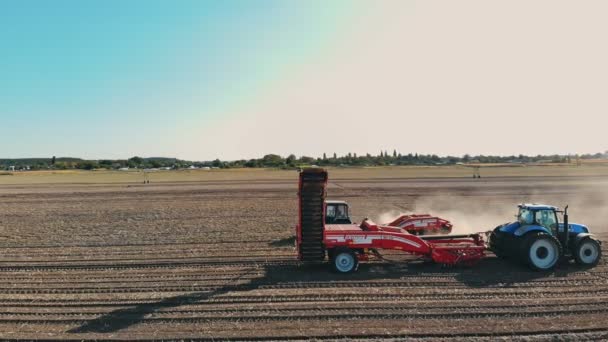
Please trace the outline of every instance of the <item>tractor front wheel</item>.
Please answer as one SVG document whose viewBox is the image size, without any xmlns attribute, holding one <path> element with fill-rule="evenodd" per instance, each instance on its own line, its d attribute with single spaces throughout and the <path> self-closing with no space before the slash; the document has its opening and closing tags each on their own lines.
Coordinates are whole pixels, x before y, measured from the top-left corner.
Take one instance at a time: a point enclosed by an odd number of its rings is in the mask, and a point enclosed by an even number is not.
<svg viewBox="0 0 608 342">
<path fill-rule="evenodd" d="M 332 252 L 333 256 L 331 261 L 333 270 L 340 273 L 350 273 L 355 271 L 358 267 L 358 259 L 356 253 L 351 249 L 343 247 L 338 247 Z"/>
<path fill-rule="evenodd" d="M 601 249 L 600 245 L 597 240 L 590 238 L 584 238 L 577 244 L 574 252 L 574 256 L 577 263 L 581 265 L 588 266 L 595 266 L 599 262 L 601 255 Z"/>
<path fill-rule="evenodd" d="M 560 243 L 555 237 L 543 232 L 533 232 L 526 236 L 523 242 L 523 260 L 525 260 L 531 269 L 538 271 L 544 271 L 551 270 L 557 263 L 562 253 Z"/>
</svg>

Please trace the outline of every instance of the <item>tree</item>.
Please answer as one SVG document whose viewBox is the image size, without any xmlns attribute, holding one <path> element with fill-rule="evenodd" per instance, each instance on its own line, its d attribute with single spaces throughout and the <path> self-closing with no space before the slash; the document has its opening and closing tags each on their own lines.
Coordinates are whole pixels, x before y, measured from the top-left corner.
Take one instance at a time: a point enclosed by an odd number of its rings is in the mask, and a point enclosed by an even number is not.
<svg viewBox="0 0 608 342">
<path fill-rule="evenodd" d="M 212 166 L 215 167 L 222 167 L 223 165 L 223 164 L 220 159 L 216 159 L 212 162 Z"/>
<path fill-rule="evenodd" d="M 109 169 L 112 168 L 113 164 L 114 163 L 110 160 L 100 160 L 99 162 L 99 166 L 103 168 Z"/>
<path fill-rule="evenodd" d="M 251 159 L 245 163 L 244 166 L 250 168 L 254 168 L 259 166 L 258 160 L 256 159 Z"/>
<path fill-rule="evenodd" d="M 160 161 L 156 160 L 151 160 L 150 162 L 150 166 L 153 168 L 159 168 L 163 166 L 163 165 Z"/>
<path fill-rule="evenodd" d="M 290 166 L 293 166 L 296 160 L 296 156 L 294 154 L 290 154 L 286 159 L 286 164 Z"/>
<path fill-rule="evenodd" d="M 81 169 L 87 170 L 91 170 L 95 169 L 99 167 L 98 163 L 94 161 L 83 161 L 76 164 L 76 168 Z"/>
<path fill-rule="evenodd" d="M 56 157 L 54 155 L 51 160 L 51 165 L 53 165 L 54 166 L 56 161 Z"/>
<path fill-rule="evenodd" d="M 275 154 L 267 154 L 269 155 L 265 155 L 262 159 L 262 165 L 268 167 L 279 167 L 284 165 L 285 164 L 285 160 L 280 156 Z"/>
<path fill-rule="evenodd" d="M 144 161 L 143 158 L 136 156 L 129 159 L 128 160 L 129 164 L 137 166 L 142 165 Z"/>
<path fill-rule="evenodd" d="M 55 168 L 58 169 L 63 170 L 67 169 L 67 166 L 65 162 L 60 161 L 56 163 Z"/>
<path fill-rule="evenodd" d="M 336 158 L 337 160 L 337 155 L 334 151 L 333 156 L 334 161 Z"/>
<path fill-rule="evenodd" d="M 302 156 L 300 159 L 300 162 L 304 164 L 313 164 L 315 160 L 314 158 L 306 156 Z"/>
<path fill-rule="evenodd" d="M 397 157 L 397 153 L 396 149 L 394 149 L 393 154 L 393 158 L 396 158 Z"/>
<path fill-rule="evenodd" d="M 327 159 L 325 151 L 323 154 L 323 160 L 326 161 Z"/>
</svg>

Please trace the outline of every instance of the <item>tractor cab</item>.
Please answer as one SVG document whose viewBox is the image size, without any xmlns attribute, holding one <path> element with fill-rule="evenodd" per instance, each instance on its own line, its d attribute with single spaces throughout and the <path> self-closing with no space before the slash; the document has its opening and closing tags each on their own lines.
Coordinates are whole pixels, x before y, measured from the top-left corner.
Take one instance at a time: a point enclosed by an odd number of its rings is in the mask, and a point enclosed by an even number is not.
<svg viewBox="0 0 608 342">
<path fill-rule="evenodd" d="M 325 224 L 353 224 L 349 216 L 348 205 L 345 201 L 326 200 L 325 219 Z"/>
<path fill-rule="evenodd" d="M 557 208 L 553 206 L 543 205 L 520 204 L 518 207 L 519 211 L 517 217 L 519 224 L 523 226 L 537 225 L 545 228 L 554 235 L 557 235 L 558 231 L 558 225 Z"/>
</svg>

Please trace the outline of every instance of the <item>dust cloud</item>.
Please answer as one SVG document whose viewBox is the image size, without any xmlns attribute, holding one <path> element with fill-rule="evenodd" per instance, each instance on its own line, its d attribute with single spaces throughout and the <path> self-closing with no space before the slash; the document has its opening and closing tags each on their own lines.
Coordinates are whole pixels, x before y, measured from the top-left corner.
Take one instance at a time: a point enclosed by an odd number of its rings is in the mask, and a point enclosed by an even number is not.
<svg viewBox="0 0 608 342">
<path fill-rule="evenodd" d="M 555 190 L 549 191 L 542 191 L 530 190 L 520 195 L 513 195 L 503 196 L 484 193 L 477 193 L 464 195 L 458 194 L 443 194 L 419 197 L 409 206 L 412 210 L 386 210 L 375 216 L 376 221 L 383 224 L 388 223 L 400 215 L 415 214 L 428 214 L 448 220 L 453 224 L 452 234 L 462 234 L 489 231 L 502 224 L 515 221 L 519 203 L 539 203 L 553 205 L 562 209 L 569 204 L 569 219 L 571 223 L 578 223 L 587 225 L 592 233 L 608 233 L 608 190 L 605 186 L 591 187 L 574 187 L 566 189 L 560 189 L 558 184 Z M 561 223 L 562 219 L 561 214 L 557 216 Z"/>
<path fill-rule="evenodd" d="M 415 201 L 412 211 L 387 210 L 381 213 L 377 216 L 377 221 L 382 224 L 390 222 L 400 215 L 417 214 L 429 214 L 450 221 L 453 225 L 452 234 L 461 234 L 488 231 L 500 224 L 515 220 L 516 208 L 513 206 L 509 206 L 494 204 L 484 198 L 468 196 L 434 196 L 422 197 Z"/>
</svg>

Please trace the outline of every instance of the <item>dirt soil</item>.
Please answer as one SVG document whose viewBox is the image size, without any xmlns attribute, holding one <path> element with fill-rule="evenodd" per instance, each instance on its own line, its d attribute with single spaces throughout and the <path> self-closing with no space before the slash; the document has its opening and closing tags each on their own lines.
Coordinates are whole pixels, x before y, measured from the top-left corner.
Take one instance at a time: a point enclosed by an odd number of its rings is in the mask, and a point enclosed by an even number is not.
<svg viewBox="0 0 608 342">
<path fill-rule="evenodd" d="M 332 274 L 327 265 L 301 265 L 294 259 L 293 238 L 297 209 L 297 174 L 291 180 L 203 181 L 186 183 L 138 184 L 50 184 L 0 185 L 0 339 L 240 339 L 394 340 L 409 338 L 416 340 L 608 340 L 608 265 L 604 259 L 597 267 L 586 269 L 569 262 L 560 265 L 555 272 L 539 273 L 494 257 L 491 253 L 477 266 L 466 268 L 445 268 L 388 252 L 389 261 L 373 261 L 362 265 L 355 275 Z M 516 204 L 523 201 L 570 205 L 570 221 L 585 223 L 604 240 L 608 242 L 608 176 L 568 177 L 523 177 L 398 179 L 332 179 L 328 191 L 330 198 L 348 200 L 355 220 L 367 217 L 377 220 L 403 212 L 424 210 L 454 221 L 457 232 L 486 231 L 513 219 Z"/>
</svg>

